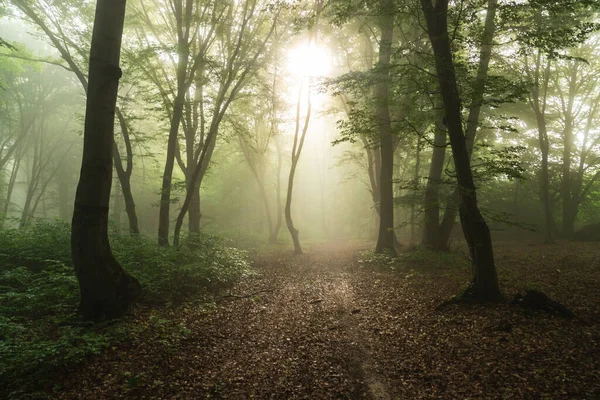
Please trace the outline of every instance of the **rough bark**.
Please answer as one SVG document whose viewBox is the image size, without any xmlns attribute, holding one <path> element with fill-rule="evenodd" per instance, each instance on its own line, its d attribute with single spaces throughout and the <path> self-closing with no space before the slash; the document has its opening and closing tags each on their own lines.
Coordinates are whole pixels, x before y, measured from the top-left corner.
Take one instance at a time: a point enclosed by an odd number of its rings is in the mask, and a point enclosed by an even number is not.
<svg viewBox="0 0 600 400">
<path fill-rule="evenodd" d="M 73 218 L 71 243 L 74 267 L 80 285 L 81 299 L 79 311 L 86 320 L 110 319 L 122 315 L 141 292 L 139 282 L 122 268 L 112 255 L 108 238 L 108 218 L 112 171 L 114 131 L 114 117 L 119 80 L 121 73 L 119 66 L 120 50 L 126 1 L 122 0 L 104 0 L 97 3 L 90 55 L 89 84 L 87 95 L 83 154 L 81 172 L 76 194 Z"/>
<path fill-rule="evenodd" d="M 500 301 L 503 297 L 499 288 L 493 254 L 492 242 L 489 228 L 478 208 L 475 187 L 471 170 L 469 156 L 462 124 L 460 99 L 448 32 L 447 14 L 448 10 L 448 0 L 439 0 L 434 4 L 429 0 L 421 0 L 421 4 L 426 20 L 428 32 L 434 53 L 436 70 L 445 110 L 449 137 L 453 153 L 460 198 L 459 205 L 459 211 L 462 228 L 469 247 L 472 265 L 472 281 L 470 286 L 463 294 L 463 298 L 478 301 Z"/>
<path fill-rule="evenodd" d="M 388 252 L 395 255 L 394 215 L 393 192 L 393 156 L 394 152 L 389 105 L 389 72 L 394 24 L 393 15 L 394 3 L 390 0 L 382 0 L 380 21 L 381 37 L 379 44 L 378 68 L 380 73 L 379 81 L 374 88 L 375 105 L 379 129 L 380 142 L 381 166 L 379 183 L 380 187 L 380 217 L 379 232 L 375 251 L 379 253 Z"/>
</svg>

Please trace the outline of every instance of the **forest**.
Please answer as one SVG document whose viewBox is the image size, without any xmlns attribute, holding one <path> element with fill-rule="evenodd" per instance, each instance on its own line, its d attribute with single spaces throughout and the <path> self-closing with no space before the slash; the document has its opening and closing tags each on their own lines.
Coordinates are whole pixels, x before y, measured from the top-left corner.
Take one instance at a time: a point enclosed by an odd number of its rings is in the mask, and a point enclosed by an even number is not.
<svg viewBox="0 0 600 400">
<path fill-rule="evenodd" d="M 0 2 L 0 399 L 600 399 L 600 0 L 6 0 Z"/>
</svg>

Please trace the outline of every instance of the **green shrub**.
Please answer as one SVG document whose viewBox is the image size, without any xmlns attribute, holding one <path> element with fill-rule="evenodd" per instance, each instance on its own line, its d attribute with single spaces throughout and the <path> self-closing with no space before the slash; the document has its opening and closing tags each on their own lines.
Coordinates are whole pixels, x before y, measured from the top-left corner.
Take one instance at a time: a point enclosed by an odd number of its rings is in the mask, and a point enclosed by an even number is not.
<svg viewBox="0 0 600 400">
<path fill-rule="evenodd" d="M 49 377 L 58 369 L 83 360 L 89 355 L 97 354 L 117 339 L 124 339 L 136 327 L 116 324 L 107 329 L 101 326 L 83 323 L 75 317 L 79 298 L 79 288 L 72 264 L 70 250 L 70 226 L 63 222 L 37 222 L 20 230 L 12 229 L 0 230 L 0 397 L 18 398 L 24 396 L 33 387 L 44 383 L 44 377 Z M 187 238 L 180 250 L 160 247 L 147 237 L 124 234 L 114 231 L 110 235 L 113 254 L 123 267 L 140 280 L 144 293 L 142 300 L 160 304 L 179 303 L 194 299 L 204 292 L 229 286 L 249 271 L 246 254 L 238 249 L 227 247 L 221 238 L 205 234 Z"/>
</svg>

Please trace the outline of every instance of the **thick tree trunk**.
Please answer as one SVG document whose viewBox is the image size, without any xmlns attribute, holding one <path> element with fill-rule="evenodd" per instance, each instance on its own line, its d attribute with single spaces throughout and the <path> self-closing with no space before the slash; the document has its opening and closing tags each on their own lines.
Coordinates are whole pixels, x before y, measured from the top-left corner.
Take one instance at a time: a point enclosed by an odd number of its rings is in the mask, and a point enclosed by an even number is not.
<svg viewBox="0 0 600 400">
<path fill-rule="evenodd" d="M 392 0 L 381 0 L 381 12 L 380 20 L 381 36 L 379 50 L 378 68 L 381 75 L 374 91 L 377 116 L 378 120 L 380 141 L 381 167 L 379 183 L 380 187 L 380 221 L 378 238 L 375 251 L 379 253 L 388 252 L 395 255 L 394 215 L 393 192 L 393 159 L 394 149 L 392 135 L 389 105 L 389 73 L 394 23 L 394 4 Z"/>
<path fill-rule="evenodd" d="M 122 315 L 141 292 L 139 282 L 122 268 L 112 255 L 108 238 L 108 217 L 112 172 L 114 128 L 114 117 L 119 80 L 121 73 L 119 66 L 120 50 L 126 0 L 104 0 L 97 3 L 90 55 L 89 84 L 87 96 L 83 155 L 81 172 L 76 194 L 71 239 L 73 261 L 81 292 L 80 312 L 85 319 L 93 320 L 108 319 Z"/>
<path fill-rule="evenodd" d="M 461 107 L 459 94 L 448 33 L 447 15 L 448 7 L 448 0 L 438 0 L 435 5 L 429 0 L 420 0 L 427 24 L 428 32 L 434 53 L 437 76 L 446 114 L 447 126 L 454 158 L 460 197 L 459 212 L 465 238 L 469 246 L 472 264 L 472 283 L 464 294 L 465 298 L 480 301 L 497 301 L 503 298 L 499 288 L 495 266 L 490 232 L 488 226 L 478 208 L 475 187 L 471 170 L 469 153 L 466 145 L 461 116 Z"/>
</svg>

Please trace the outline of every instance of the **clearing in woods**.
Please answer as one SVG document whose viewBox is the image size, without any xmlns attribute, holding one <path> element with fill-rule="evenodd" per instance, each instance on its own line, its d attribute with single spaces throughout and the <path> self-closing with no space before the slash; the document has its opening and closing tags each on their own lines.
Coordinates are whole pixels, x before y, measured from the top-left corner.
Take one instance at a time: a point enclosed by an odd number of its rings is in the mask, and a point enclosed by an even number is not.
<svg viewBox="0 0 600 400">
<path fill-rule="evenodd" d="M 81 367 L 66 372 L 53 397 L 64 399 L 112 399 L 116 398 L 181 399 L 225 398 L 232 399 L 361 399 L 574 398 L 600 398 L 600 252 L 594 244 L 565 243 L 559 246 L 529 246 L 510 243 L 496 246 L 497 264 L 504 293 L 512 298 L 516 291 L 534 285 L 573 310 L 579 317 L 571 320 L 541 312 L 533 312 L 505 304 L 489 306 L 451 305 L 438 312 L 435 305 L 457 293 L 468 280 L 468 265 L 463 254 L 435 255 L 425 252 L 406 253 L 395 263 L 359 261 L 365 245 L 334 244 L 311 247 L 306 255 L 294 256 L 287 250 L 259 253 L 253 259 L 257 273 L 243 280 L 211 307 L 206 303 L 177 307 L 167 312 L 136 312 L 135 323 L 149 326 L 134 339 L 110 349 Z"/>
</svg>

